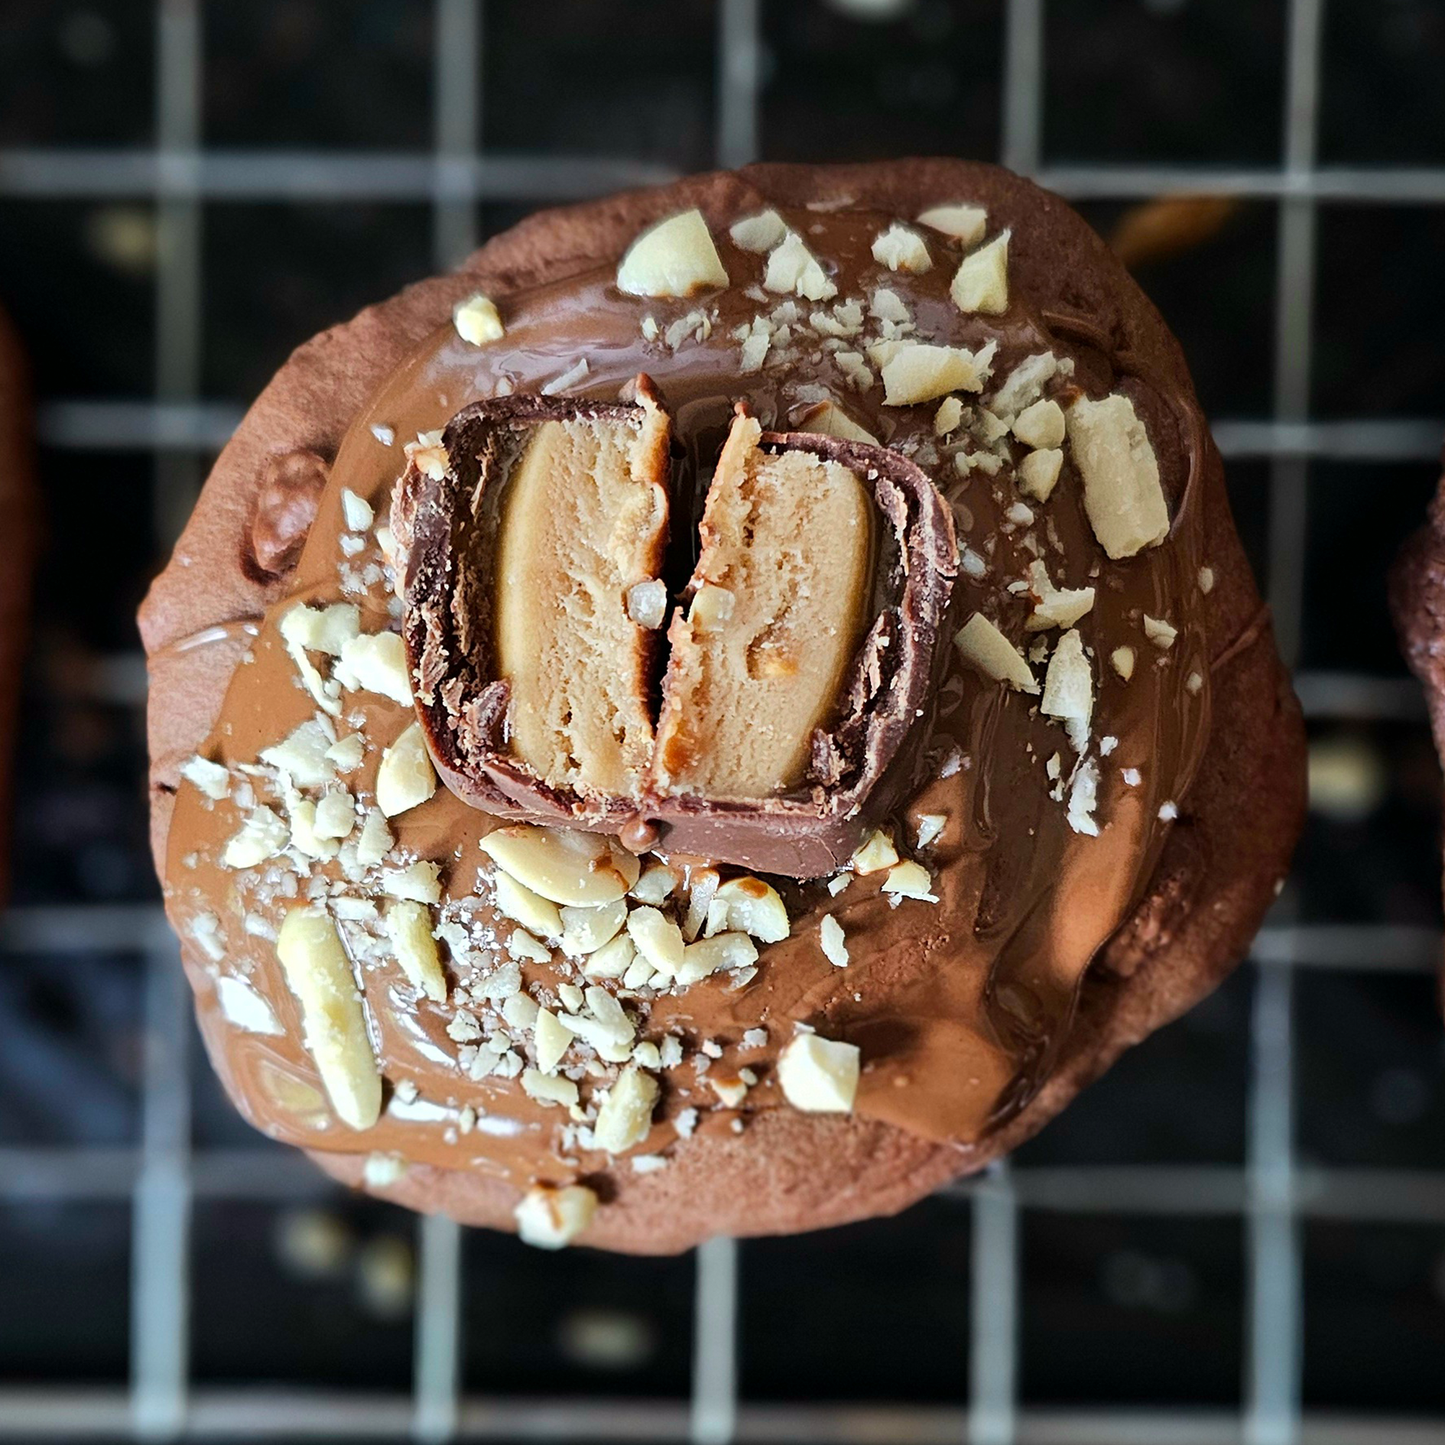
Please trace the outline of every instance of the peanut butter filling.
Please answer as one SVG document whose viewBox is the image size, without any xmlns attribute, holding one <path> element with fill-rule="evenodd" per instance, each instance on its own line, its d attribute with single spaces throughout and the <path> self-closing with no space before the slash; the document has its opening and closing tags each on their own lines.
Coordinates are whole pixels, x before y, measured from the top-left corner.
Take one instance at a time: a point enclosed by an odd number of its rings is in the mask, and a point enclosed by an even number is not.
<svg viewBox="0 0 1445 1445">
<path fill-rule="evenodd" d="M 759 449 L 760 427 L 754 418 L 739 417 L 723 447 L 701 521 L 702 552 L 688 587 L 692 603 L 671 627 L 654 782 L 664 791 L 688 791 L 733 801 L 764 798 L 797 785 L 807 768 L 814 731 L 829 721 L 859 641 L 872 570 L 871 502 L 857 476 L 839 463 L 800 452 L 769 454 Z"/>
<path fill-rule="evenodd" d="M 629 589 L 653 577 L 666 534 L 666 496 L 644 457 L 649 441 L 614 422 L 576 420 L 543 422 L 509 472 L 499 526 L 494 598 L 498 668 L 510 682 L 514 702 L 510 719 L 513 749 L 552 786 L 598 793 L 636 793 L 648 766 L 653 744 L 641 630 L 626 608 Z"/>
</svg>

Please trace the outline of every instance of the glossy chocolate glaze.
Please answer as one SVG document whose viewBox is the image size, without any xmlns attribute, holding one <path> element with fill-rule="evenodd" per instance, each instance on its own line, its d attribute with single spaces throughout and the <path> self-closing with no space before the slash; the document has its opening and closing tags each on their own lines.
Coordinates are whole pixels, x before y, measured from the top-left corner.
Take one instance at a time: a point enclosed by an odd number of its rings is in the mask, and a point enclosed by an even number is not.
<svg viewBox="0 0 1445 1445">
<path fill-rule="evenodd" d="M 938 649 L 935 684 L 913 739 L 908 800 L 890 820 L 902 845 L 912 844 L 919 815 L 946 814 L 943 834 L 919 855 L 932 869 L 938 902 L 889 903 L 872 874 L 834 896 L 821 884 L 779 884 L 794 922 L 790 938 L 762 949 L 756 978 L 739 990 L 717 977 L 653 1001 L 640 1038 L 681 1030 L 689 1043 L 682 1065 L 668 1071 L 647 1152 L 678 1144 L 677 1116 L 695 1106 L 709 1129 L 737 1123 L 694 1068 L 694 1046 L 707 1039 L 723 1046 L 711 1068 L 729 1074 L 746 1064 L 760 1075 L 741 1113 L 784 1106 L 770 1065 L 798 1021 L 860 1045 L 864 1067 L 855 1110 L 959 1149 L 962 1169 L 970 1146 L 1018 1110 L 1047 1077 L 1088 964 L 1144 895 L 1168 829 L 1160 808 L 1183 802 L 1209 733 L 1209 660 L 1201 590 L 1203 424 L 1192 401 L 1160 390 L 1085 317 L 1036 313 L 1019 294 L 1002 317 L 961 316 L 947 295 L 959 252 L 949 239 L 926 232 L 935 264 L 922 276 L 888 272 L 871 259 L 870 244 L 893 217 L 846 209 L 783 213 L 837 282 L 839 302 L 887 287 L 907 302 L 922 340 L 976 348 L 998 341 L 984 401 L 1020 360 L 1046 350 L 1075 364 L 1048 392 L 1128 393 L 1148 429 L 1175 522 L 1164 545 L 1113 563 L 1093 539 L 1071 463 L 1032 527 L 1007 519 L 1018 498 L 1011 473 L 958 475 L 932 438 L 935 405 L 884 407 L 881 385 L 855 392 L 809 331 L 777 364 L 743 376 L 735 330 L 782 299 L 758 291 L 764 261 L 715 234 L 732 285 L 684 302 L 622 296 L 609 267 L 530 292 L 499 298 L 507 335 L 484 349 L 465 344 L 450 326 L 435 333 L 378 391 L 344 437 L 286 601 L 268 615 L 234 679 L 206 756 L 241 765 L 316 713 L 275 630 L 279 616 L 297 600 L 360 602 L 365 632 L 394 624 L 387 588 L 343 590 L 381 556 L 370 537 L 360 555 L 342 558 L 342 487 L 368 499 L 382 516 L 403 466 L 401 442 L 444 425 L 462 406 L 500 391 L 537 391 L 585 358 L 588 373 L 570 392 L 610 402 L 642 370 L 657 382 L 682 445 L 673 535 L 688 536 L 735 401 L 744 398 L 766 428 L 787 431 L 825 387 L 856 422 L 923 465 L 953 504 L 959 544 L 983 560 L 983 576 L 960 572 L 942 631 L 947 638 L 978 609 L 1018 640 L 1032 601 L 1007 586 L 1027 577 L 1033 539 L 1056 587 L 1095 586 L 1095 609 L 1078 625 L 1092 653 L 1096 692 L 1091 755 L 1104 737 L 1118 741 L 1100 761 L 1097 838 L 1072 832 L 1044 764 L 1060 753 L 1066 775 L 1074 757 L 1060 724 L 1037 713 L 1037 700 L 978 677 L 949 645 Z M 557 1131 L 562 1115 L 527 1098 L 515 1080 L 468 1080 L 446 1031 L 454 1008 L 419 1000 L 389 958 L 360 968 L 389 1102 L 376 1128 L 357 1134 L 334 1121 L 301 1038 L 298 1011 L 264 935 L 292 900 L 259 893 L 216 860 L 242 813 L 182 784 L 171 826 L 166 886 L 171 914 L 181 923 L 210 914 L 221 939 L 206 973 L 243 976 L 269 1007 L 279 1033 L 236 1027 L 203 979 L 200 1020 L 215 1066 L 251 1121 L 270 1135 L 313 1149 L 387 1153 L 526 1183 L 605 1174 L 607 1156 L 567 1151 Z M 441 863 L 445 897 L 464 900 L 475 891 L 488 817 L 445 792 L 392 822 L 400 850 Z M 380 751 L 412 721 L 411 712 L 372 694 L 350 693 L 344 711 L 361 722 L 369 750 L 350 787 L 370 792 Z M 710 318 L 710 335 L 670 347 L 642 338 L 643 318 L 667 325 L 696 310 Z M 820 953 L 817 924 L 826 912 L 843 925 L 852 961 L 839 970 Z M 1155 650 L 1142 633 L 1142 614 L 1167 618 L 1179 631 L 1169 651 Z M 1133 646 L 1138 664 L 1127 684 L 1107 664 L 1116 646 Z M 555 986 L 560 965 L 526 965 L 528 981 Z M 335 865 L 316 865 L 312 877 L 337 887 Z M 764 1029 L 766 1046 L 744 1047 L 743 1033 Z M 471 1133 L 457 1129 L 465 1105 L 478 1115 Z"/>
</svg>

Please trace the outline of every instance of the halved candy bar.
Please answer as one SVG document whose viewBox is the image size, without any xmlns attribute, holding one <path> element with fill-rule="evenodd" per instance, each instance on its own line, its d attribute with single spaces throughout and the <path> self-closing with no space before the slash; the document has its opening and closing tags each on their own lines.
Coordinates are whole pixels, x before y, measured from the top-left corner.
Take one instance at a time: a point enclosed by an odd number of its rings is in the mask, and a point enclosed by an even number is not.
<svg viewBox="0 0 1445 1445">
<path fill-rule="evenodd" d="M 511 397 L 470 406 L 445 429 L 442 457 L 414 457 L 393 504 L 408 651 L 420 718 L 441 775 L 461 798 L 498 815 L 617 832 L 760 870 L 815 877 L 831 870 L 854 850 L 869 811 L 885 806 L 913 776 L 900 747 L 925 702 L 940 624 L 958 562 L 950 510 L 924 473 L 902 456 L 877 446 L 809 433 L 768 434 L 740 407 L 719 460 L 700 523 L 701 555 L 668 632 L 667 660 L 656 657 L 660 569 L 666 534 L 669 424 L 644 377 L 635 407 Z M 639 622 L 638 585 L 645 582 L 646 614 Z"/>
<path fill-rule="evenodd" d="M 741 406 L 722 450 L 700 524 L 701 553 L 668 636 L 668 658 L 647 805 L 649 817 L 665 824 L 664 846 L 793 876 L 821 876 L 850 856 L 870 815 L 885 809 L 913 778 L 900 748 L 925 702 L 938 632 L 959 562 L 950 509 L 926 475 L 908 459 L 886 448 L 813 433 L 766 433 Z"/>
<path fill-rule="evenodd" d="M 458 413 L 443 432 L 441 456 L 414 455 L 393 499 L 392 526 L 397 541 L 405 639 L 420 720 L 439 771 L 451 789 L 467 802 L 498 814 L 613 829 L 634 815 L 652 760 L 657 630 L 638 623 L 628 605 L 632 589 L 658 579 L 667 542 L 670 424 L 644 377 L 637 404 L 607 404 L 519 395 L 479 402 Z"/>
</svg>

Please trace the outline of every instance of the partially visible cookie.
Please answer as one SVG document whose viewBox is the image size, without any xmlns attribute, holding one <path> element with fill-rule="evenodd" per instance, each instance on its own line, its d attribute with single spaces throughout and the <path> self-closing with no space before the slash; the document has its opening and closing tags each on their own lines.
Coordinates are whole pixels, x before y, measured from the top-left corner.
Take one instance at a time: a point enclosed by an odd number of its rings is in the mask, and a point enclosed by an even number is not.
<svg viewBox="0 0 1445 1445">
<path fill-rule="evenodd" d="M 10 826 L 12 810 L 12 766 L 18 722 L 20 685 L 28 642 L 29 590 L 35 550 L 35 495 L 32 404 L 28 370 L 18 337 L 8 319 L 0 312 L 0 896 L 8 890 Z"/>
<path fill-rule="evenodd" d="M 1441 480 L 1423 526 L 1408 540 L 1394 564 L 1389 577 L 1389 602 L 1405 659 L 1424 689 L 1437 751 L 1445 758 L 1445 476 Z M 1441 989 L 1445 998 L 1445 968 L 1441 968 Z"/>
</svg>

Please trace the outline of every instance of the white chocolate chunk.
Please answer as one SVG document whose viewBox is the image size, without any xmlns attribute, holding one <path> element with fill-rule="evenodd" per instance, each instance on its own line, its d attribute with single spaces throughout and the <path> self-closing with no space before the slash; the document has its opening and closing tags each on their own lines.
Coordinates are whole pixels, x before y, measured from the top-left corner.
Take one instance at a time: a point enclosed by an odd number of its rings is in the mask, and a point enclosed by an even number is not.
<svg viewBox="0 0 1445 1445">
<path fill-rule="evenodd" d="M 1091 587 L 1078 589 L 1056 589 L 1048 577 L 1046 565 L 1041 561 L 1034 561 L 1029 568 L 1029 587 L 1034 596 L 1038 598 L 1035 608 L 1025 625 L 1027 630 L 1034 631 L 1071 627 L 1093 608 L 1096 590 Z"/>
<path fill-rule="evenodd" d="M 230 796 L 230 779 L 228 769 L 223 765 L 195 755 L 180 768 L 180 776 L 190 782 L 207 797 L 218 801 Z"/>
<path fill-rule="evenodd" d="M 367 691 L 388 697 L 406 707 L 414 705 L 403 641 L 398 634 L 391 632 L 360 635 L 345 641 L 335 670 L 336 676 L 349 689 Z"/>
<path fill-rule="evenodd" d="M 551 951 L 523 928 L 514 928 L 505 943 L 510 955 L 514 958 L 549 964 L 552 958 Z"/>
<path fill-rule="evenodd" d="M 720 875 L 713 868 L 695 868 L 690 873 L 688 905 L 681 929 L 685 940 L 690 942 L 695 939 L 702 928 L 712 899 L 721 883 Z"/>
<path fill-rule="evenodd" d="M 1060 360 L 1050 351 L 1028 356 L 1017 365 L 995 392 L 991 404 L 993 410 L 1001 416 L 1014 417 L 1040 398 L 1044 387 L 1060 370 Z"/>
<path fill-rule="evenodd" d="M 850 962 L 843 929 L 832 914 L 825 914 L 819 925 L 819 942 L 821 950 L 830 963 L 837 967 L 845 967 Z"/>
<path fill-rule="evenodd" d="M 297 788 L 319 787 L 334 778 L 335 768 L 326 754 L 335 740 L 329 725 L 325 728 L 316 719 L 300 724 L 285 740 L 261 750 L 260 758 L 286 775 Z"/>
<path fill-rule="evenodd" d="M 955 396 L 948 396 L 941 402 L 935 414 L 933 428 L 935 436 L 946 436 L 961 424 L 963 408 L 961 400 Z"/>
<path fill-rule="evenodd" d="M 407 1160 L 401 1155 L 375 1151 L 367 1155 L 363 1170 L 364 1183 L 370 1188 L 385 1188 L 398 1182 L 406 1175 L 408 1168 Z"/>
<path fill-rule="evenodd" d="M 729 279 L 700 210 L 693 209 L 664 220 L 645 231 L 635 239 L 619 265 L 616 281 L 619 290 L 630 295 L 654 297 L 686 297 L 702 290 L 727 286 Z"/>
<path fill-rule="evenodd" d="M 620 1154 L 644 1141 L 651 1129 L 651 1117 L 660 1092 L 657 1081 L 634 1065 L 628 1065 L 621 1073 L 600 1107 L 594 1129 L 597 1146 L 610 1154 Z"/>
<path fill-rule="evenodd" d="M 947 814 L 923 814 L 918 818 L 917 831 L 917 847 L 921 849 L 929 846 L 941 835 L 947 823 Z"/>
<path fill-rule="evenodd" d="M 317 809 L 315 803 L 302 797 L 294 788 L 288 788 L 285 799 L 290 827 L 290 845 L 308 859 L 328 860 L 335 857 L 339 851 L 339 844 L 335 838 L 319 832 L 316 825 Z"/>
<path fill-rule="evenodd" d="M 987 224 L 987 211 L 985 207 L 963 204 L 930 207 L 917 217 L 918 222 L 958 240 L 966 248 L 974 246 L 983 238 Z"/>
<path fill-rule="evenodd" d="M 871 253 L 875 261 L 893 271 L 923 273 L 931 268 L 932 262 L 926 243 L 916 231 L 895 222 L 887 230 L 876 237 L 871 245 Z"/>
<path fill-rule="evenodd" d="M 559 910 L 556 904 L 534 892 L 500 867 L 493 877 L 494 903 L 501 913 L 517 922 L 534 934 L 544 938 L 557 938 L 562 934 L 563 926 Z"/>
<path fill-rule="evenodd" d="M 852 856 L 850 864 L 855 873 L 865 876 L 874 872 L 885 871 L 898 862 L 899 856 L 891 838 L 880 829 L 874 829 L 861 843 Z"/>
<path fill-rule="evenodd" d="M 231 1025 L 244 1031 L 267 1035 L 280 1035 L 286 1032 L 276 1017 L 269 1003 L 244 979 L 229 975 L 220 975 L 215 982 L 217 1001 L 223 1015 Z"/>
<path fill-rule="evenodd" d="M 743 1104 L 749 1087 L 748 1083 L 740 1077 L 724 1079 L 709 1075 L 708 1082 L 724 1108 L 737 1109 Z"/>
<path fill-rule="evenodd" d="M 1077 630 L 1071 629 L 1063 634 L 1054 650 L 1047 669 L 1041 709 L 1044 714 L 1078 726 L 1078 730 L 1086 737 L 1093 707 L 1093 681 L 1091 668 L 1083 649 L 1082 637 Z"/>
<path fill-rule="evenodd" d="M 1008 423 L 988 407 L 980 407 L 977 414 L 977 432 L 985 444 L 991 445 L 1007 436 L 1009 430 Z"/>
<path fill-rule="evenodd" d="M 632 909 L 627 918 L 627 931 L 638 953 L 658 972 L 669 978 L 673 977 L 682 964 L 685 946 L 683 935 L 678 924 L 653 907 L 644 906 Z"/>
<path fill-rule="evenodd" d="M 788 937 L 790 927 L 787 912 L 780 895 L 769 885 L 755 877 L 743 877 L 721 884 L 710 907 L 722 904 L 727 928 L 739 930 L 764 942 L 776 942 Z"/>
<path fill-rule="evenodd" d="M 537 1066 L 542 1073 L 551 1073 L 555 1070 L 572 1044 L 574 1035 L 560 1023 L 555 1013 L 547 1009 L 538 1009 L 534 1029 L 534 1044 Z"/>
<path fill-rule="evenodd" d="M 685 947 L 683 959 L 676 972 L 676 981 L 679 986 L 687 987 L 715 973 L 745 968 L 755 962 L 758 956 L 756 947 L 746 934 L 738 931 L 727 931 L 690 943 Z"/>
<path fill-rule="evenodd" d="M 418 859 L 402 868 L 385 870 L 382 879 L 382 890 L 390 897 L 432 904 L 439 903 L 441 895 L 438 863 Z"/>
<path fill-rule="evenodd" d="M 322 652 L 333 657 L 340 656 L 345 644 L 359 635 L 360 619 L 359 609 L 351 603 L 337 603 L 320 610 L 304 604 L 296 604 L 282 616 L 279 630 L 288 647 Z"/>
<path fill-rule="evenodd" d="M 431 915 L 425 905 L 411 900 L 399 900 L 391 904 L 386 913 L 386 927 L 397 961 L 409 983 L 434 1002 L 445 1002 L 447 995 L 447 985 L 441 966 L 438 947 L 432 932 Z"/>
<path fill-rule="evenodd" d="M 715 633 L 730 620 L 735 610 L 736 598 L 733 592 L 726 588 L 705 582 L 694 595 L 688 611 L 688 622 L 704 634 Z"/>
<path fill-rule="evenodd" d="M 1112 651 L 1110 659 L 1115 672 L 1122 680 L 1127 681 L 1131 678 L 1135 664 L 1135 653 L 1133 647 L 1121 646 Z"/>
<path fill-rule="evenodd" d="M 634 584 L 628 589 L 626 605 L 629 618 L 639 626 L 649 630 L 655 630 L 661 626 L 665 618 L 667 603 L 667 588 L 660 580 L 651 578 Z"/>
<path fill-rule="evenodd" d="M 1094 815 L 1097 800 L 1098 772 L 1097 766 L 1091 758 L 1081 763 L 1073 774 L 1067 808 L 1067 822 L 1073 831 L 1088 836 L 1097 836 L 1099 831 Z"/>
<path fill-rule="evenodd" d="M 1017 468 L 1019 490 L 1025 495 L 1038 502 L 1046 502 L 1056 486 L 1062 469 L 1063 453 L 1061 449 L 1051 448 L 1028 452 L 1020 461 Z"/>
<path fill-rule="evenodd" d="M 639 903 L 658 906 L 673 894 L 678 885 L 679 876 L 672 868 L 662 862 L 652 862 L 644 869 L 629 895 Z"/>
<path fill-rule="evenodd" d="M 727 904 L 715 896 L 708 906 L 703 932 L 704 937 L 711 937 L 725 930 L 727 926 L 728 916 Z"/>
<path fill-rule="evenodd" d="M 849 350 L 840 350 L 833 353 L 833 360 L 849 385 L 856 391 L 863 392 L 871 388 L 875 380 L 873 372 L 860 352 Z"/>
<path fill-rule="evenodd" d="M 905 301 L 898 293 L 887 287 L 879 287 L 871 294 L 869 310 L 871 315 L 880 320 L 899 326 L 912 325 L 912 316 Z"/>
<path fill-rule="evenodd" d="M 364 532 L 370 529 L 374 520 L 374 509 L 367 501 L 349 488 L 343 488 L 341 498 L 344 522 L 348 529 L 355 532 Z"/>
<path fill-rule="evenodd" d="M 211 962 L 219 962 L 225 955 L 225 946 L 222 938 L 219 919 L 212 912 L 202 912 L 193 916 L 189 928 L 189 935 Z"/>
<path fill-rule="evenodd" d="M 378 808 L 368 812 L 357 842 L 356 854 L 358 863 L 363 867 L 373 867 L 380 864 L 392 847 L 394 840 L 383 815 Z"/>
<path fill-rule="evenodd" d="M 975 353 L 963 348 L 912 342 L 896 343 L 887 359 L 880 364 L 885 390 L 885 404 L 897 406 L 929 401 L 957 390 L 979 392 L 987 378 L 996 343 L 991 342 Z"/>
<path fill-rule="evenodd" d="M 563 393 L 577 386 L 589 376 L 589 364 L 585 356 L 576 360 L 572 366 L 555 376 L 540 388 L 541 395 L 555 395 Z M 445 475 L 443 453 L 443 469 L 437 476 Z M 423 471 L 428 470 L 423 466 Z"/>
<path fill-rule="evenodd" d="M 1097 402 L 1081 396 L 1069 409 L 1066 417 L 1069 446 L 1083 481 L 1085 509 L 1097 540 L 1111 559 L 1125 558 L 1163 542 L 1169 533 L 1170 521 L 1155 453 L 1130 397 L 1117 393 Z"/>
<path fill-rule="evenodd" d="M 1161 650 L 1169 650 L 1177 638 L 1177 629 L 1167 621 L 1145 614 L 1143 618 L 1143 628 L 1146 638 Z"/>
<path fill-rule="evenodd" d="M 1039 686 L 1025 658 L 991 622 L 980 613 L 975 613 L 955 636 L 955 641 L 966 661 L 985 676 L 1004 683 L 1015 690 L 1032 694 L 1039 693 Z"/>
<path fill-rule="evenodd" d="M 527 1095 L 541 1103 L 569 1108 L 578 1105 L 579 1093 L 577 1084 L 569 1079 L 546 1074 L 536 1069 L 523 1069 L 520 1078 L 521 1086 Z"/>
<path fill-rule="evenodd" d="M 739 367 L 740 372 L 745 375 L 754 374 L 762 369 L 772 343 L 772 327 L 763 317 L 756 317 L 743 335 Z"/>
<path fill-rule="evenodd" d="M 763 288 L 776 294 L 791 294 L 815 301 L 828 300 L 837 294 L 837 288 L 797 232 L 789 231 L 768 256 L 763 279 Z"/>
<path fill-rule="evenodd" d="M 533 1031 L 540 1012 L 539 1007 L 527 993 L 518 992 L 505 999 L 501 1007 L 502 1017 L 509 1027 L 522 1031 Z"/>
<path fill-rule="evenodd" d="M 579 906 L 599 906 L 623 897 L 640 876 L 640 862 L 612 839 L 582 831 L 520 824 L 496 829 L 479 840 L 478 849 L 528 888 L 555 903 Z"/>
<path fill-rule="evenodd" d="M 283 851 L 288 844 L 290 835 L 287 826 L 271 808 L 261 805 L 251 811 L 240 829 L 228 842 L 221 856 L 221 862 L 226 868 L 241 869 L 254 867 Z"/>
<path fill-rule="evenodd" d="M 535 1247 L 553 1250 L 565 1247 L 589 1226 L 599 1204 L 596 1194 L 585 1186 L 575 1185 L 559 1188 L 538 1184 L 528 1191 L 514 1210 L 519 1236 L 523 1242 Z"/>
<path fill-rule="evenodd" d="M 288 913 L 277 936 L 276 952 L 289 986 L 300 1002 L 306 1046 L 314 1061 L 338 1119 L 355 1130 L 367 1129 L 376 1123 L 381 1108 L 381 1079 L 368 1034 L 361 996 L 334 922 L 319 909 L 297 908 Z"/>
<path fill-rule="evenodd" d="M 339 739 L 328 747 L 325 754 L 326 759 L 334 765 L 337 772 L 348 773 L 360 766 L 364 758 L 364 740 L 362 734 L 358 732 Z"/>
<path fill-rule="evenodd" d="M 584 959 L 582 967 L 583 974 L 589 978 L 621 978 L 625 976 L 637 957 L 635 947 L 629 935 L 623 933 L 604 945 Z M 654 970 L 647 964 L 649 978 Z"/>
<path fill-rule="evenodd" d="M 560 909 L 562 951 L 570 957 L 585 957 L 594 953 L 617 937 L 624 927 L 628 913 L 626 899 L 618 899 L 609 904 L 593 907 L 564 907 Z"/>
<path fill-rule="evenodd" d="M 629 964 L 621 975 L 622 987 L 629 989 L 639 989 L 650 985 L 656 978 L 660 979 L 662 975 L 657 975 L 648 961 L 633 950 L 629 938 L 628 943 Z"/>
<path fill-rule="evenodd" d="M 828 1039 L 812 1032 L 798 1034 L 780 1052 L 777 1067 L 778 1081 L 788 1102 L 799 1111 L 851 1113 L 856 1093 L 860 1070 L 860 1051 L 856 1045 Z"/>
<path fill-rule="evenodd" d="M 330 907 L 334 917 L 342 921 L 370 922 L 380 917 L 378 906 L 374 899 L 341 894 L 332 896 Z"/>
<path fill-rule="evenodd" d="M 505 332 L 498 309 L 494 302 L 483 293 L 476 293 L 457 304 L 453 312 L 453 322 L 458 335 L 471 345 L 481 346 L 501 338 Z"/>
<path fill-rule="evenodd" d="M 951 283 L 950 296 L 959 310 L 967 314 L 1001 314 L 1008 309 L 1007 257 L 1011 231 L 1005 230 L 984 246 L 964 257 Z"/>
<path fill-rule="evenodd" d="M 1066 435 L 1066 425 L 1063 411 L 1057 402 L 1050 399 L 1042 399 L 1028 406 L 1015 418 L 1012 428 L 1014 435 L 1028 447 L 1036 449 L 1050 449 L 1062 447 Z"/>
<path fill-rule="evenodd" d="M 605 989 L 594 984 L 584 988 L 586 1006 L 593 1019 L 618 1043 L 625 1045 L 630 1054 L 635 1035 L 635 1027 L 616 997 Z"/>
<path fill-rule="evenodd" d="M 738 220 L 729 229 L 729 237 L 739 249 L 758 254 L 771 250 L 783 240 L 787 232 L 786 224 L 775 210 L 769 209 L 755 215 Z"/>
<path fill-rule="evenodd" d="M 437 442 L 428 446 L 417 443 L 407 444 L 404 450 L 409 460 L 420 470 L 423 475 L 433 480 L 441 480 L 446 476 L 448 461 L 446 451 L 440 443 L 440 432 L 436 432 Z M 585 373 L 586 365 L 585 359 L 578 363 Z M 543 394 L 549 394 L 548 386 L 542 388 Z"/>
<path fill-rule="evenodd" d="M 326 791 L 316 805 L 314 825 L 317 835 L 322 838 L 343 839 L 349 836 L 355 825 L 356 807 L 354 799 L 349 791 L 341 787 L 332 787 Z"/>
<path fill-rule="evenodd" d="M 1198 582 L 1201 593 L 1208 595 L 1212 590 L 1215 583 L 1215 575 L 1213 569 L 1207 566 L 1202 566 L 1198 572 Z"/>
<path fill-rule="evenodd" d="M 437 780 L 419 722 L 412 722 L 384 752 L 378 768 L 375 787 L 377 805 L 387 818 L 394 817 L 429 800 L 436 792 Z"/>
<path fill-rule="evenodd" d="M 932 879 L 927 869 L 915 861 L 903 860 L 891 867 L 881 886 L 881 892 L 931 902 L 938 902 L 937 896 L 932 891 Z"/>
<path fill-rule="evenodd" d="M 808 317 L 808 325 L 821 336 L 836 338 L 855 337 L 863 330 L 864 316 L 861 302 L 854 299 L 838 303 L 829 311 L 819 308 L 811 311 Z"/>
</svg>

